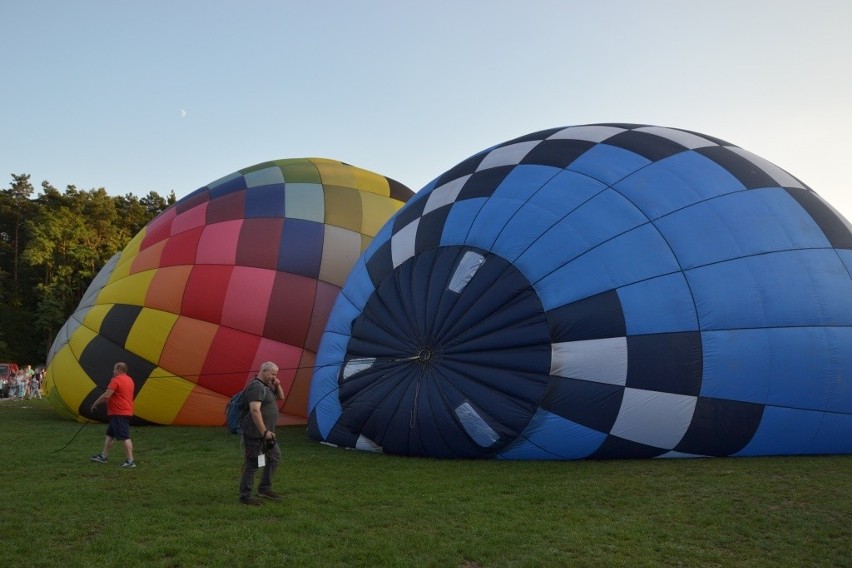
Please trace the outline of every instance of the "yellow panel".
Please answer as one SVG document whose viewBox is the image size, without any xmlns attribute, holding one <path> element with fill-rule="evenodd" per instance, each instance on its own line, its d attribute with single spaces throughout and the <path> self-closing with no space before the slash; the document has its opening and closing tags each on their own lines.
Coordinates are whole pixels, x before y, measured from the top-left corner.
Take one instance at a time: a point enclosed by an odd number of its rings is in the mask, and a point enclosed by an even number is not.
<svg viewBox="0 0 852 568">
<path fill-rule="evenodd" d="M 178 318 L 177 314 L 147 308 L 143 308 L 137 317 L 131 329 L 125 342 L 125 347 L 130 351 L 151 362 L 158 363 L 165 343 L 174 324 Z"/>
<path fill-rule="evenodd" d="M 105 303 L 135 305 L 142 306 L 150 283 L 154 276 L 156 270 L 149 270 L 136 274 L 127 276 L 117 283 L 111 283 L 104 287 L 98 297 L 98 303 L 105 304 Z"/>
<path fill-rule="evenodd" d="M 107 283 L 112 283 L 128 275 L 133 264 L 133 261 L 138 254 L 144 236 L 147 231 L 143 229 L 131 240 L 122 252 L 116 265 Z"/>
<path fill-rule="evenodd" d="M 353 167 L 345 165 L 337 161 L 319 158 L 311 158 L 311 160 L 317 168 L 320 174 L 323 185 L 333 185 L 345 187 L 354 187 L 354 180 L 352 173 Z"/>
<path fill-rule="evenodd" d="M 324 244 L 319 275 L 319 279 L 342 288 L 352 268 L 359 257 L 361 243 L 360 234 L 326 224 L 324 234 Z"/>
<path fill-rule="evenodd" d="M 355 181 L 353 187 L 363 191 L 386 197 L 390 197 L 390 186 L 387 178 L 370 171 L 359 168 L 353 168 L 353 174 Z"/>
<path fill-rule="evenodd" d="M 75 353 L 79 354 L 95 335 L 92 331 L 84 328 L 78 328 L 70 339 L 68 346 L 58 351 L 53 358 L 48 372 L 52 382 L 51 390 L 56 390 L 59 397 L 67 408 L 75 414 L 84 400 L 97 386 L 80 366 Z"/>
<path fill-rule="evenodd" d="M 405 204 L 396 200 L 365 192 L 359 192 L 362 200 L 363 219 L 361 233 L 374 237 L 389 218 L 401 208 Z"/>
<path fill-rule="evenodd" d="M 82 325 L 91 330 L 99 330 L 104 319 L 108 312 L 112 309 L 113 305 L 94 305 L 88 310 L 83 319 Z"/>
<path fill-rule="evenodd" d="M 349 188 L 343 188 L 335 186 L 324 185 L 325 215 L 325 223 L 357 232 L 361 230 L 362 220 L 362 203 L 359 192 Z"/>
<path fill-rule="evenodd" d="M 145 381 L 144 385 L 136 395 L 134 402 L 134 411 L 137 416 L 145 420 L 159 424 L 171 424 L 195 385 L 179 377 L 170 376 L 166 370 L 156 367 L 152 373 L 150 378 Z"/>
</svg>

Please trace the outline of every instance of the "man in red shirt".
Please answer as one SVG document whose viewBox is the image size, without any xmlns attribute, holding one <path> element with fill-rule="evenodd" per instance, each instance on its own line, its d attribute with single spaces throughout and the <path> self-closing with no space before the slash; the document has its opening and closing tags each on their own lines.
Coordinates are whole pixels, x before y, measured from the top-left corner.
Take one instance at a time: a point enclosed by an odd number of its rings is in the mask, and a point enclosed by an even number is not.
<svg viewBox="0 0 852 568">
<path fill-rule="evenodd" d="M 123 441 L 126 459 L 121 467 L 128 468 L 136 467 L 133 456 L 133 446 L 130 436 L 129 422 L 134 412 L 133 402 L 135 385 L 131 377 L 127 375 L 127 363 L 119 362 L 114 365 L 112 378 L 106 390 L 91 406 L 92 413 L 103 401 L 107 402 L 107 413 L 110 419 L 102 452 L 89 458 L 93 461 L 104 463 L 108 461 L 109 452 L 115 440 Z"/>
</svg>

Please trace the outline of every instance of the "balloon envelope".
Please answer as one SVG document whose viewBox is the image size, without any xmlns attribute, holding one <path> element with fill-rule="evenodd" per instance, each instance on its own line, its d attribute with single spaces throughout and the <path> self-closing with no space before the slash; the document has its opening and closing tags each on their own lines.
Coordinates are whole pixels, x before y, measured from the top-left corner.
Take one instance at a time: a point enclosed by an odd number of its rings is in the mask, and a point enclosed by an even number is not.
<svg viewBox="0 0 852 568">
<path fill-rule="evenodd" d="M 422 189 L 382 230 L 355 267 L 333 309 L 320 348 L 308 404 L 310 437 L 332 444 L 403 455 L 470 458 L 551 459 L 852 453 L 852 235 L 848 222 L 802 182 L 775 165 L 725 141 L 680 129 L 628 124 L 598 124 L 540 131 L 489 148 L 458 164 Z"/>
<path fill-rule="evenodd" d="M 107 384 L 115 361 L 125 361 L 136 384 L 135 420 L 162 424 L 223 425 L 225 404 L 267 359 L 276 363 L 287 398 L 281 409 L 280 423 L 304 423 L 310 374 L 321 333 L 334 300 L 351 267 L 387 219 L 413 194 L 408 188 L 388 178 L 338 161 L 310 158 L 265 162 L 233 173 L 195 191 L 161 213 L 103 268 L 57 337 L 49 353 L 47 394 L 57 411 L 75 418 L 105 418 L 103 405 L 95 415 L 88 409 Z"/>
</svg>

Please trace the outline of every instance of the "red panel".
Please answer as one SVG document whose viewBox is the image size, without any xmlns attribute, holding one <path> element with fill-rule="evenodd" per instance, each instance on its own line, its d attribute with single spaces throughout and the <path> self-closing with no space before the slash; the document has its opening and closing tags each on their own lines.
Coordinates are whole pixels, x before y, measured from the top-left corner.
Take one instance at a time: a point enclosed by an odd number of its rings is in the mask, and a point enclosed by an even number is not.
<svg viewBox="0 0 852 568">
<path fill-rule="evenodd" d="M 275 276 L 274 271 L 248 267 L 236 266 L 233 271 L 222 311 L 222 325 L 261 335 L 264 327 Z"/>
<path fill-rule="evenodd" d="M 199 241 L 196 262 L 200 264 L 235 264 L 237 245 L 243 220 L 239 219 L 205 226 Z"/>
<path fill-rule="evenodd" d="M 255 359 L 252 366 L 252 370 L 258 370 L 261 364 L 267 361 L 271 361 L 279 366 L 279 370 L 278 377 L 281 382 L 285 395 L 288 393 L 294 380 L 301 356 L 302 348 L 263 338 L 257 351 Z"/>
<path fill-rule="evenodd" d="M 317 280 L 287 273 L 279 272 L 276 276 L 263 335 L 268 338 L 297 346 L 303 346 L 308 332 Z"/>
<path fill-rule="evenodd" d="M 205 202 L 176 216 L 172 224 L 171 232 L 173 235 L 194 228 L 204 225 L 206 221 L 206 211 L 208 202 Z"/>
<path fill-rule="evenodd" d="M 242 332 L 225 327 L 219 327 L 207 355 L 198 384 L 219 392 L 227 386 L 228 392 L 234 384 L 244 384 L 247 375 L 253 371 L 252 364 L 261 341 L 259 336 Z"/>
<path fill-rule="evenodd" d="M 245 220 L 240 233 L 237 249 L 236 264 L 276 270 L 278 265 L 278 255 L 284 218 L 256 218 Z"/>
<path fill-rule="evenodd" d="M 176 209 L 171 207 L 160 214 L 146 226 L 146 233 L 140 245 L 140 251 L 170 236 L 171 232 L 171 224 L 176 215 Z"/>
<path fill-rule="evenodd" d="M 181 314 L 185 316 L 218 324 L 221 320 L 222 308 L 227 291 L 233 267 L 217 265 L 195 265 L 187 282 Z"/>
<path fill-rule="evenodd" d="M 160 262 L 161 266 L 191 265 L 195 263 L 196 254 L 199 240 L 203 230 L 202 226 L 182 233 L 172 236 L 167 242 L 162 254 Z"/>
<path fill-rule="evenodd" d="M 228 194 L 214 199 L 209 203 L 207 211 L 207 223 L 211 224 L 226 221 L 244 218 L 244 202 L 245 190 Z"/>
<path fill-rule="evenodd" d="M 306 349 L 315 353 L 317 352 L 320 341 L 334 303 L 340 291 L 338 286 L 321 281 L 317 281 L 317 287 L 309 331 L 304 345 Z"/>
</svg>

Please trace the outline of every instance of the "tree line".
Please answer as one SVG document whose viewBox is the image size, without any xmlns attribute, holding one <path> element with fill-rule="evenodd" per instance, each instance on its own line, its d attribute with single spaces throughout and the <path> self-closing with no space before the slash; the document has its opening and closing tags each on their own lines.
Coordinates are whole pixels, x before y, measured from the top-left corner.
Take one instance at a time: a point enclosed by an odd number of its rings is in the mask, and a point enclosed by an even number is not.
<svg viewBox="0 0 852 568">
<path fill-rule="evenodd" d="M 70 184 L 62 192 L 45 180 L 37 196 L 28 174 L 12 174 L 11 185 L 0 190 L 0 361 L 34 364 L 43 363 L 56 334 L 76 307 L 92 280 L 111 257 L 122 249 L 154 217 L 176 201 L 174 191 L 164 197 L 153 191 L 140 198 L 134 195 L 109 196 L 104 188 L 81 190 Z"/>
</svg>

